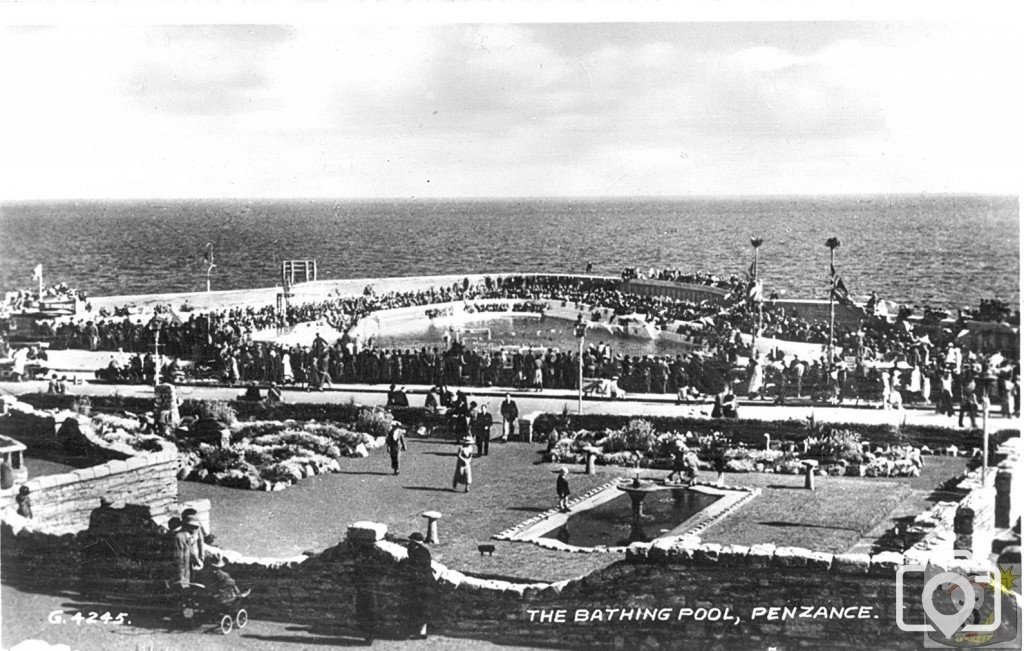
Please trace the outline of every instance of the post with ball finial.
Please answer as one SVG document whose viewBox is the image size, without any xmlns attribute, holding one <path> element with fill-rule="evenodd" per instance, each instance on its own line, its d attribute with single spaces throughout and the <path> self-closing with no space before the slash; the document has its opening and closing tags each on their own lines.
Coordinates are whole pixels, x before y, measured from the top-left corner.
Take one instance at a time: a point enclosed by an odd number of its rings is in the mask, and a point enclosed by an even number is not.
<svg viewBox="0 0 1024 651">
<path fill-rule="evenodd" d="M 754 250 L 754 257 L 752 269 L 750 290 L 748 292 L 748 299 L 756 301 L 757 313 L 757 319 L 752 337 L 751 350 L 751 356 L 753 357 L 756 351 L 756 346 L 757 340 L 762 324 L 762 302 L 761 289 L 759 285 L 759 250 L 764 242 L 763 238 L 753 236 L 749 239 Z"/>
</svg>

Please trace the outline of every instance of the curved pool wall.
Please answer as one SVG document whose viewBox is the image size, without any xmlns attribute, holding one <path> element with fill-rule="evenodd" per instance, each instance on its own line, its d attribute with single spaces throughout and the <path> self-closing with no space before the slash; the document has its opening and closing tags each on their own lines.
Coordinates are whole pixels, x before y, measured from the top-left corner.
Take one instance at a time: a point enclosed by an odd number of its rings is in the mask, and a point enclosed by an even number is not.
<svg viewBox="0 0 1024 651">
<path fill-rule="evenodd" d="M 632 322 L 622 325 L 611 323 L 614 313 L 612 309 L 552 300 L 522 300 L 486 299 L 472 302 L 450 302 L 377 311 L 363 318 L 349 333 L 353 336 L 358 335 L 363 343 L 372 338 L 385 338 L 391 333 L 423 332 L 432 327 L 437 329 L 460 328 L 468 323 L 485 321 L 489 319 L 527 316 L 530 312 L 516 311 L 511 308 L 526 302 L 545 305 L 544 318 L 564 321 L 567 329 L 581 314 L 588 324 L 587 341 L 595 342 L 603 337 L 610 338 L 608 343 L 614 343 L 615 337 L 668 344 L 685 352 L 700 348 L 700 341 L 695 337 L 657 328 L 651 324 Z M 824 354 L 824 346 L 820 344 L 784 341 L 770 338 L 759 338 L 756 345 L 762 355 L 777 350 L 789 356 L 795 355 L 805 360 L 816 359 Z M 307 328 L 309 343 L 315 334 L 315 328 Z M 744 342 L 750 345 L 750 335 L 742 335 Z M 476 311 L 474 307 L 488 307 L 483 311 Z M 441 313 L 431 318 L 427 312 Z M 492 308 L 503 306 L 507 309 L 497 310 Z"/>
<path fill-rule="evenodd" d="M 293 304 L 303 304 L 326 300 L 340 296 L 359 296 L 368 285 L 378 294 L 420 290 L 441 286 L 448 286 L 467 279 L 472 283 L 482 282 L 487 277 L 494 278 L 511 276 L 581 278 L 618 280 L 616 277 L 552 273 L 494 273 L 490 274 L 454 274 L 430 276 L 321 280 L 296 284 L 291 288 Z M 89 299 L 94 311 L 132 304 L 144 310 L 169 304 L 176 309 L 187 303 L 197 311 L 226 309 L 249 306 L 256 307 L 275 304 L 281 287 L 264 287 L 244 290 L 94 297 Z M 378 318 L 381 328 L 394 327 L 426 329 L 430 325 L 443 328 L 495 316 L 523 315 L 512 311 L 469 314 L 465 312 L 465 302 L 456 302 L 379 311 L 362 320 L 356 327 L 364 338 L 376 327 L 370 321 Z M 560 301 L 544 300 L 547 305 L 545 316 L 573 322 L 582 311 L 588 323 L 593 323 L 590 314 L 600 312 L 599 321 L 610 336 L 654 340 L 690 348 L 700 346 L 692 337 L 639 324 L 606 327 L 613 313 L 611 309 L 577 305 Z M 777 349 L 788 356 L 797 355 L 802 359 L 815 359 L 823 355 L 824 345 L 759 338 L 757 348 L 763 354 Z M 818 308 L 823 301 L 809 299 L 787 299 L 779 302 L 791 309 Z M 453 314 L 431 320 L 425 316 L 428 309 L 443 309 L 454 306 Z M 525 300 L 488 299 L 471 302 L 477 304 L 521 303 Z M 289 330 L 296 335 L 288 343 L 307 343 L 300 334 L 302 326 Z M 316 332 L 315 326 L 307 328 L 310 343 Z M 260 339 L 276 339 L 276 336 L 261 336 Z M 750 343 L 750 335 L 744 335 L 744 342 Z"/>
<path fill-rule="evenodd" d="M 361 320 L 350 332 L 351 336 L 359 336 L 364 343 L 370 338 L 386 337 L 389 332 L 421 332 L 432 326 L 437 329 L 460 328 L 471 322 L 478 322 L 496 318 L 520 317 L 540 313 L 536 311 L 531 312 L 517 311 L 512 307 L 527 303 L 544 306 L 543 317 L 564 322 L 568 330 L 581 314 L 588 324 L 587 339 L 595 341 L 599 336 L 632 338 L 644 340 L 668 342 L 692 349 L 698 345 L 692 338 L 672 332 L 660 330 L 651 325 L 634 322 L 624 325 L 610 323 L 615 314 L 612 309 L 552 300 L 526 300 L 486 299 L 468 302 L 462 301 L 376 311 Z M 428 312 L 441 313 L 431 317 Z M 596 312 L 598 320 L 592 320 Z"/>
</svg>

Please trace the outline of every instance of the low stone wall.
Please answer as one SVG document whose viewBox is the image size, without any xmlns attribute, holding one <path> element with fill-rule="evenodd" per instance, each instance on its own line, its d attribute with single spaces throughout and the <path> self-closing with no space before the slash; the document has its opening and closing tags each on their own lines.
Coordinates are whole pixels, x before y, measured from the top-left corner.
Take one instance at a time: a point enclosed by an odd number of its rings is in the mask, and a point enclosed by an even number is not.
<svg viewBox="0 0 1024 651">
<path fill-rule="evenodd" d="M 355 635 L 375 627 L 377 638 L 402 633 L 415 599 L 421 599 L 434 634 L 503 643 L 580 648 L 676 647 L 680 639 L 717 648 L 764 648 L 768 646 L 835 648 L 918 648 L 920 637 L 900 632 L 895 625 L 896 569 L 906 561 L 921 559 L 894 553 L 837 555 L 764 545 L 749 547 L 696 543 L 691 540 L 631 545 L 624 560 L 581 578 L 553 583 L 517 583 L 471 577 L 433 561 L 433 578 L 424 589 L 411 581 L 405 547 L 382 539 L 384 526 L 368 524 L 351 529 L 345 542 L 314 557 L 278 560 L 244 558 L 229 554 L 230 572 L 240 585 L 255 587 L 249 608 L 252 616 Z M 766 608 L 795 607 L 804 617 L 768 619 Z M 843 611 L 847 616 L 829 619 L 806 616 L 821 607 Z M 716 618 L 728 609 L 728 621 L 697 621 L 714 608 Z M 921 591 L 921 577 L 910 576 L 907 594 Z M 909 618 L 922 617 L 920 604 L 910 607 Z"/>
<path fill-rule="evenodd" d="M 136 455 L 126 460 L 117 460 L 63 474 L 42 476 L 25 482 L 31 491 L 33 519 L 57 531 L 74 532 L 88 527 L 91 512 L 100 506 L 100 499 L 105 498 L 115 505 L 128 503 L 150 506 L 156 518 L 163 522 L 176 512 L 178 459 L 175 450 Z M 16 510 L 15 498 L 18 488 L 0 492 L 0 511 Z"/>
<path fill-rule="evenodd" d="M 94 460 L 96 465 L 61 474 L 31 477 L 31 460 L 27 461 L 31 478 L 22 484 L 30 489 L 34 524 L 60 532 L 74 532 L 88 528 L 92 511 L 99 507 L 101 497 L 114 505 L 129 503 L 150 507 L 155 517 L 164 521 L 175 508 L 177 497 L 177 475 L 179 463 L 175 445 L 159 439 L 157 451 L 143 453 L 125 444 L 107 442 L 96 434 L 88 417 L 72 412 L 47 412 L 38 410 L 23 402 L 13 402 L 0 419 L 0 431 L 26 444 L 29 452 L 58 453 L 71 448 L 84 458 Z M 0 514 L 6 517 L 17 509 L 16 496 L 22 485 L 0 492 Z M 78 424 L 77 433 L 61 441 L 56 437 L 60 426 L 69 418 Z"/>
<path fill-rule="evenodd" d="M 906 553 L 832 554 L 766 544 L 747 546 L 703 543 L 691 536 L 630 545 L 622 560 L 575 580 L 521 583 L 470 576 L 432 561 L 430 578 L 412 576 L 405 547 L 385 537 L 385 525 L 361 522 L 349 529 L 347 540 L 320 553 L 281 559 L 254 558 L 219 549 L 228 562 L 227 569 L 241 587 L 254 589 L 246 605 L 254 619 L 277 621 L 335 635 L 402 636 L 411 614 L 421 608 L 433 634 L 499 643 L 570 648 L 624 648 L 676 646 L 679 640 L 716 648 L 814 647 L 841 648 L 920 648 L 920 636 L 900 632 L 895 624 L 896 571 L 900 565 L 930 563 L 942 569 L 965 570 L 967 566 L 933 550 L 913 549 Z M 93 509 L 89 530 L 74 533 L 7 514 L 0 529 L 4 580 L 62 589 L 81 585 L 98 595 L 152 594 L 171 571 L 166 562 L 166 533 L 156 525 L 162 515 L 152 506 L 127 506 L 122 509 Z M 922 576 L 911 573 L 906 582 L 909 621 L 922 621 L 921 603 L 911 598 L 922 590 Z M 992 494 L 979 486 L 973 495 Z"/>
</svg>

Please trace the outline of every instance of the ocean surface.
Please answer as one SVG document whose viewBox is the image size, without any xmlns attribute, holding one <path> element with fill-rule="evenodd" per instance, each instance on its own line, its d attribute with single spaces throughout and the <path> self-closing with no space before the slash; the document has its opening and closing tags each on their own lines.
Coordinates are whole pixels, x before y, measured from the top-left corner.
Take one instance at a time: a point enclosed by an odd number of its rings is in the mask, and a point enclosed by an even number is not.
<svg viewBox="0 0 1024 651">
<path fill-rule="evenodd" d="M 0 291 L 34 286 L 32 268 L 43 263 L 46 284 L 63 281 L 97 295 L 205 290 L 205 244 L 215 245 L 214 289 L 236 289 L 277 285 L 282 259 L 317 259 L 321 279 L 399 276 L 448 273 L 555 272 L 582 271 L 589 261 L 597 273 L 619 274 L 624 266 L 669 267 L 727 275 L 744 273 L 753 257 L 749 236 L 765 237 L 759 268 L 766 287 L 790 298 L 827 298 L 828 236 L 840 237 L 835 263 L 852 295 L 859 296 L 876 289 L 881 298 L 918 305 L 977 307 L 980 298 L 996 298 L 1019 303 L 1019 205 L 1016 197 L 958 196 L 874 196 L 710 199 L 564 199 L 332 201 L 183 201 L 24 203 L 0 205 Z"/>
</svg>

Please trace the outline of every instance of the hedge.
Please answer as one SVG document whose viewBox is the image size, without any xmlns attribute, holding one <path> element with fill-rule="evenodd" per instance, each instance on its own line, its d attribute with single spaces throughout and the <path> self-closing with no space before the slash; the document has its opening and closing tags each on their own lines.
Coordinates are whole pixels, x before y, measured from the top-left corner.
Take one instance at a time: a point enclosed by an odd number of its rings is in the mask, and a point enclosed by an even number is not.
<svg viewBox="0 0 1024 651">
<path fill-rule="evenodd" d="M 241 401 L 226 401 L 234 409 L 240 420 L 277 420 L 354 422 L 365 405 L 350 404 L 298 403 L 285 402 L 269 406 L 261 402 Z M 93 412 L 111 413 L 124 411 L 140 414 L 152 412 L 154 405 L 154 398 L 114 396 L 88 396 Z M 78 396 L 38 393 L 19 396 L 20 400 L 38 409 L 71 409 Z M 444 418 L 429 413 L 423 407 L 388 407 L 395 419 L 410 427 L 425 423 L 434 424 L 442 422 Z M 203 400 L 185 399 L 179 405 L 180 416 L 198 415 Z"/>
<path fill-rule="evenodd" d="M 763 448 L 765 432 L 769 434 L 773 442 L 787 441 L 800 442 L 809 435 L 808 421 L 804 420 L 709 419 L 699 418 L 646 416 L 657 432 L 690 431 L 699 435 L 720 432 L 728 434 L 734 443 Z M 889 444 L 923 446 L 933 449 L 955 446 L 963 451 L 982 446 L 980 429 L 962 430 L 937 426 L 907 425 L 898 430 L 892 425 L 878 425 L 854 423 L 828 423 L 832 428 L 854 431 L 873 445 L 884 446 Z M 363 406 L 354 404 L 282 403 L 269 407 L 262 403 L 231 401 L 240 419 L 354 422 Z M 638 416 L 589 414 L 565 416 L 547 413 L 537 417 L 533 431 L 544 436 L 554 429 L 576 431 L 580 430 L 599 431 L 622 428 Z M 153 398 L 110 396 L 90 396 L 92 411 L 105 412 L 129 411 L 140 414 L 153 410 Z M 388 408 L 397 420 L 407 426 L 430 425 L 442 423 L 445 418 L 430 413 L 419 407 Z M 71 395 L 27 394 L 18 398 L 39 409 L 70 409 L 76 397 Z M 1009 438 L 1020 435 L 1018 430 L 997 430 L 990 435 L 990 446 L 994 448 Z M 201 401 L 188 399 L 183 401 L 179 409 L 182 416 L 197 414 Z M 566 418 L 567 426 L 558 426 Z"/>
</svg>

